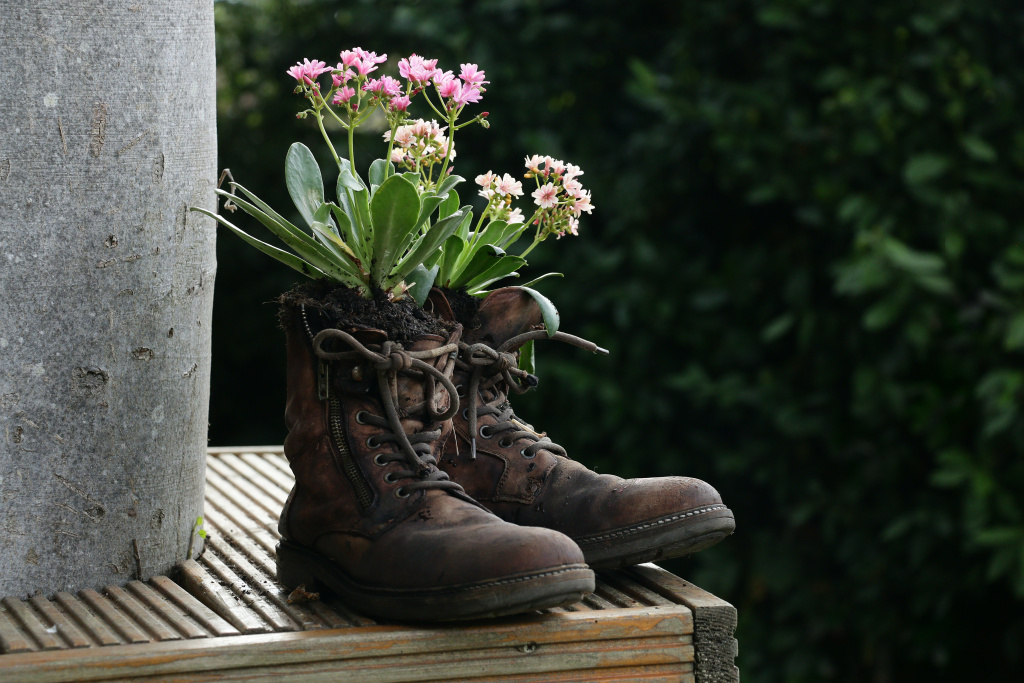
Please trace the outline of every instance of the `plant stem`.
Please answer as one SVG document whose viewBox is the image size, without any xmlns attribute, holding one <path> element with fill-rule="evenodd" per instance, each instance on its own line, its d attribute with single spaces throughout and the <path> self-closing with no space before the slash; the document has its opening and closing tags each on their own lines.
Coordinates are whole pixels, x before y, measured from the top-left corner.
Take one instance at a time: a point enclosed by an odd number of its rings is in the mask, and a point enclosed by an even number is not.
<svg viewBox="0 0 1024 683">
<path fill-rule="evenodd" d="M 525 258 L 529 253 L 531 251 L 542 241 L 538 235 L 527 249 L 519 255 L 521 258 Z"/>
<path fill-rule="evenodd" d="M 317 120 L 319 129 L 336 163 L 340 167 L 341 165 L 339 156 L 334 147 L 329 137 L 323 124 L 323 117 L 319 108 L 314 111 Z"/>
</svg>

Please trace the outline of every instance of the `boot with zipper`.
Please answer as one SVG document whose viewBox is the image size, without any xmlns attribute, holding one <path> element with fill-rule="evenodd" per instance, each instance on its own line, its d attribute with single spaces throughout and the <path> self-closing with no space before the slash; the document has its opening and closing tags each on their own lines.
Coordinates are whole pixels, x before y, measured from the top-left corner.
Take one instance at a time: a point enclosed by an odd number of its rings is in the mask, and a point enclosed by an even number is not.
<svg viewBox="0 0 1024 683">
<path fill-rule="evenodd" d="M 303 583 L 308 590 L 328 588 L 359 613 L 378 618 L 421 622 L 489 617 L 574 603 L 594 589 L 594 578 L 577 546 L 565 535 L 546 529 L 528 529 L 504 522 L 471 499 L 436 464 L 442 441 L 452 430 L 450 418 L 459 408 L 450 379 L 461 331 L 459 326 L 445 335 L 422 334 L 406 345 L 391 341 L 383 330 L 327 327 L 320 313 L 297 307 L 285 316 L 288 361 L 285 452 L 296 479 L 279 522 L 278 579 L 290 590 Z"/>
<path fill-rule="evenodd" d="M 456 319 L 466 327 L 453 378 L 462 406 L 453 419 L 455 438 L 447 440 L 440 467 L 471 496 L 505 520 L 524 526 L 552 528 L 571 537 L 581 548 L 588 564 L 595 568 L 613 568 L 692 554 L 718 543 L 734 531 L 734 517 L 713 487 L 697 478 L 681 477 L 630 479 L 595 473 L 567 456 L 565 449 L 515 415 L 509 400 L 511 393 L 522 393 L 537 384 L 537 378 L 517 368 L 518 349 L 528 341 L 552 338 L 594 352 L 607 352 L 588 341 L 559 332 L 550 337 L 543 328 L 541 312 L 533 298 L 519 289 L 510 287 L 492 291 L 474 311 L 475 301 L 457 293 L 433 291 L 430 302 L 438 316 Z M 453 313 L 448 299 L 454 300 L 457 313 Z"/>
</svg>

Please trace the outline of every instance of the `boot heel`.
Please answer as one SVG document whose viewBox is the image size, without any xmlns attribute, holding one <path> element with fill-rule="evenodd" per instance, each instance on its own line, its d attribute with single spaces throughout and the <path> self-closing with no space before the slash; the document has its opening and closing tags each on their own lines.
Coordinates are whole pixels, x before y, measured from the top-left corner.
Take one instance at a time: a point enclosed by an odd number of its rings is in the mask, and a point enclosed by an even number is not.
<svg viewBox="0 0 1024 683">
<path fill-rule="evenodd" d="M 289 590 L 293 590 L 302 584 L 308 592 L 315 592 L 319 590 L 320 584 L 309 561 L 299 552 L 293 549 L 285 542 L 280 542 L 276 548 L 277 562 L 277 580 Z"/>
</svg>

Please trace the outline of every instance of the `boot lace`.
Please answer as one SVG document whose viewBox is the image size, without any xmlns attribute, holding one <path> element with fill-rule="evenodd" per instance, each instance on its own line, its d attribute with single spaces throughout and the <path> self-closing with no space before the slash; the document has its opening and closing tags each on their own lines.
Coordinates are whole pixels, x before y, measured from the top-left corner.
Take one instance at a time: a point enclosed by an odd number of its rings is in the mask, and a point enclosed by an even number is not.
<svg viewBox="0 0 1024 683">
<path fill-rule="evenodd" d="M 463 411 L 463 417 L 467 420 L 470 439 L 470 460 L 476 460 L 476 436 L 491 438 L 500 434 L 499 444 L 509 448 L 516 440 L 525 438 L 532 442 L 520 451 L 524 458 L 532 459 L 542 448 L 567 458 L 565 449 L 551 441 L 545 434 L 538 433 L 528 424 L 516 418 L 506 398 L 509 391 L 522 394 L 538 384 L 538 378 L 518 368 L 516 356 L 510 351 L 531 340 L 550 339 L 567 343 L 592 352 L 607 354 L 607 350 L 579 337 L 561 332 L 549 336 L 545 330 L 534 330 L 513 337 L 495 349 L 484 343 L 469 344 L 459 341 L 460 354 L 455 362 L 458 369 L 469 374 L 468 405 Z M 496 424 L 477 429 L 478 415 L 495 415 Z"/>
<path fill-rule="evenodd" d="M 390 462 L 404 462 L 408 468 L 391 472 L 384 478 L 390 483 L 403 479 L 416 479 L 396 490 L 396 496 L 406 497 L 416 490 L 436 489 L 464 491 L 460 485 L 450 480 L 447 474 L 438 468 L 431 446 L 441 435 L 441 428 L 407 434 L 402 425 L 397 403 L 398 399 L 397 376 L 401 373 L 422 379 L 424 383 L 424 401 L 407 407 L 404 412 L 407 418 L 425 411 L 432 422 L 438 423 L 451 418 L 459 410 L 459 399 L 454 386 L 449 378 L 455 361 L 451 357 L 442 372 L 426 361 L 457 352 L 458 329 L 443 346 L 421 351 L 407 351 L 397 342 L 386 341 L 381 344 L 364 345 L 351 335 L 339 329 L 323 329 L 313 339 L 313 348 L 317 357 L 325 361 L 368 360 L 376 372 L 381 402 L 385 412 L 383 418 L 360 410 L 355 417 L 358 422 L 379 427 L 387 431 L 370 437 L 369 446 L 376 447 L 384 443 L 395 443 L 399 449 L 390 453 L 381 452 L 373 459 L 377 465 L 385 465 Z M 437 411 L 438 382 L 449 396 L 449 407 L 443 411 Z M 329 351 L 324 347 L 331 341 L 343 343 L 351 349 L 343 351 Z"/>
</svg>

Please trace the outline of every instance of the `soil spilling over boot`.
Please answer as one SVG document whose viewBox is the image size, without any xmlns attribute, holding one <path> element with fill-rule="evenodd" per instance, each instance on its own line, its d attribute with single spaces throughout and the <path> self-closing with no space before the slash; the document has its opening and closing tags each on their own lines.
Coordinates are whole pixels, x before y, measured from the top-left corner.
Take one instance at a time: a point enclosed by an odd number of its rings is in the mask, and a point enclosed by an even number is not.
<svg viewBox="0 0 1024 683">
<path fill-rule="evenodd" d="M 516 416 L 508 399 L 511 393 L 523 393 L 538 382 L 517 367 L 516 352 L 526 341 L 549 338 L 543 327 L 541 311 L 530 295 L 514 287 L 495 290 L 476 307 L 462 294 L 435 290 L 431 296 L 434 310 L 467 325 L 453 377 L 463 407 L 453 419 L 456 438 L 447 441 L 440 466 L 474 498 L 504 519 L 521 525 L 546 527 L 566 534 L 579 544 L 589 565 L 596 568 L 612 568 L 691 554 L 716 544 L 734 531 L 734 517 L 714 488 L 701 480 L 685 477 L 665 477 L 627 480 L 594 472 L 568 457 L 565 450 Z M 586 340 L 559 332 L 550 337 L 592 351 L 604 351 Z"/>
<path fill-rule="evenodd" d="M 594 574 L 585 566 L 581 551 L 568 537 L 548 529 L 529 529 L 506 523 L 471 500 L 436 464 L 441 441 L 452 432 L 450 417 L 459 407 L 450 378 L 462 327 L 427 321 L 445 334 L 424 333 L 413 315 L 391 316 L 348 310 L 355 322 L 334 316 L 330 306 L 287 303 L 282 319 L 286 328 L 288 363 L 285 452 L 295 476 L 295 484 L 281 514 L 277 577 L 289 590 L 303 583 L 309 591 L 327 587 L 358 612 L 378 618 L 408 621 L 467 619 L 515 613 L 576 602 L 594 588 Z M 373 323 L 384 323 L 403 340 L 400 344 Z"/>
</svg>

